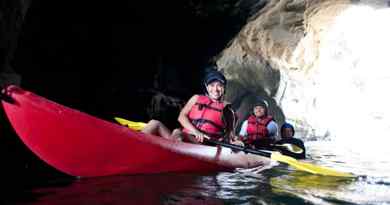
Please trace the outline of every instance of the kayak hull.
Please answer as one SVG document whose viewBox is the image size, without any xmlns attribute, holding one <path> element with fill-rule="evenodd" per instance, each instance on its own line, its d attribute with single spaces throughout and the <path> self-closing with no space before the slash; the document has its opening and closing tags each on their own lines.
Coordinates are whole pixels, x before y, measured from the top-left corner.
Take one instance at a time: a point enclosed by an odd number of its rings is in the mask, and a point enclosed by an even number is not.
<svg viewBox="0 0 390 205">
<path fill-rule="evenodd" d="M 236 153 L 227 148 L 216 147 L 173 141 L 135 131 L 115 123 L 103 120 L 74 109 L 61 105 L 15 86 L 10 86 L 5 89 L 6 94 L 13 101 L 2 101 L 2 105 L 9 120 L 17 134 L 26 146 L 41 159 L 58 170 L 72 176 L 91 177 L 124 174 L 146 174 L 168 172 L 211 172 L 232 170 L 236 168 L 253 168 L 270 163 L 268 158 L 250 154 Z"/>
</svg>

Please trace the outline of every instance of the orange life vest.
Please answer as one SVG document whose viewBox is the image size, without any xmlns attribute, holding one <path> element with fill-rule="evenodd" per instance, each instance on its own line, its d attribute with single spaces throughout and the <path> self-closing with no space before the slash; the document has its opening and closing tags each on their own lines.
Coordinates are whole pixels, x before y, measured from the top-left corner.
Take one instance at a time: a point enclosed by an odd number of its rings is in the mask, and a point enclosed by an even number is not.
<svg viewBox="0 0 390 205">
<path fill-rule="evenodd" d="M 247 133 L 248 137 L 247 139 L 248 143 L 252 143 L 254 141 L 258 140 L 267 139 L 269 138 L 268 133 L 267 126 L 269 122 L 273 120 L 272 116 L 267 116 L 260 118 L 256 118 L 256 116 L 252 115 L 248 118 L 248 120 Z"/>
<path fill-rule="evenodd" d="M 211 100 L 208 96 L 199 95 L 196 103 L 192 107 L 188 115 L 189 118 L 193 125 L 202 132 L 214 139 L 218 139 L 223 138 L 224 134 L 224 129 L 225 125 L 222 119 L 224 104 L 223 102 L 215 102 Z M 189 135 L 189 132 L 186 128 L 182 130 Z"/>
</svg>

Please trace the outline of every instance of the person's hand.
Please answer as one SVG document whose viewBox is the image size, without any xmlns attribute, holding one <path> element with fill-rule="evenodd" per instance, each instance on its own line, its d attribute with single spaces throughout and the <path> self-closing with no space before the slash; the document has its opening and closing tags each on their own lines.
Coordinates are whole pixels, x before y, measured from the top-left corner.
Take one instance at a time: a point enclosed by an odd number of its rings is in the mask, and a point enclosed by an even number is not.
<svg viewBox="0 0 390 205">
<path fill-rule="evenodd" d="M 244 148 L 245 145 L 242 141 L 238 140 L 232 140 L 231 143 L 232 144 L 240 146 L 243 146 Z"/>
<path fill-rule="evenodd" d="M 201 132 L 198 130 L 197 130 L 193 132 L 193 136 L 194 135 L 197 142 L 199 143 L 203 143 L 204 139 L 210 139 L 210 137 L 209 137 L 205 134 Z"/>
</svg>

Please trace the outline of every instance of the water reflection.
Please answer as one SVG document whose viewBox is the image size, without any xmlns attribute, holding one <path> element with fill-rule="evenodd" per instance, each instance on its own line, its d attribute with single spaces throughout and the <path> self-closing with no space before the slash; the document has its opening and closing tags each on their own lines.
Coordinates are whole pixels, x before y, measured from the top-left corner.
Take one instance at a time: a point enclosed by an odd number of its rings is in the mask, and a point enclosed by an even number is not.
<svg viewBox="0 0 390 205">
<path fill-rule="evenodd" d="M 20 193 L 20 197 L 11 204 L 57 205 L 68 204 L 146 204 L 206 204 L 210 205 L 229 204 L 272 204 L 276 201 L 272 192 L 272 186 L 269 180 L 272 175 L 276 176 L 284 173 L 279 173 L 274 170 L 264 170 L 261 172 L 254 172 L 254 170 L 242 170 L 238 172 L 227 172 L 207 174 L 168 174 L 148 175 L 126 176 L 115 176 L 94 178 L 50 181 L 44 186 L 35 188 L 30 191 L 24 193 Z M 299 198 L 298 201 L 303 202 Z"/>
<path fill-rule="evenodd" d="M 157 175 L 118 176 L 68 180 L 52 182 L 43 187 L 33 189 L 31 192 L 26 192 L 11 204 L 59 205 L 80 204 L 87 204 L 91 205 L 96 204 L 190 204 L 211 204 L 209 205 L 223 204 L 222 201 L 214 197 L 214 191 L 213 186 L 214 182 L 204 183 L 209 180 L 215 178 L 215 176 L 204 176 L 192 174 L 161 174 Z"/>
</svg>

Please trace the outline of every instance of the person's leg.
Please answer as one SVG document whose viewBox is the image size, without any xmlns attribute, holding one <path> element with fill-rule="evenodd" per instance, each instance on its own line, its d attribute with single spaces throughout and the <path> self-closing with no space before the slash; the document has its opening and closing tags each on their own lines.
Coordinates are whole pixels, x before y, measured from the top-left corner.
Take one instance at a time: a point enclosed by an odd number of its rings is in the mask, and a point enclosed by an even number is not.
<svg viewBox="0 0 390 205">
<path fill-rule="evenodd" d="M 183 131 L 182 133 L 181 129 L 174 129 L 171 135 L 171 138 L 178 141 L 183 141 Z"/>
<path fill-rule="evenodd" d="M 192 135 L 187 134 L 181 131 L 183 130 L 179 129 L 175 129 L 172 134 L 172 138 L 180 141 L 193 143 L 197 144 L 201 144 L 196 140 L 196 137 Z"/>
<path fill-rule="evenodd" d="M 171 139 L 171 133 L 169 129 L 163 124 L 160 121 L 156 120 L 150 120 L 144 128 L 143 128 L 141 132 L 149 134 L 151 134 L 155 135 L 160 136 L 167 139 Z"/>
</svg>

